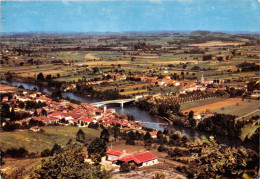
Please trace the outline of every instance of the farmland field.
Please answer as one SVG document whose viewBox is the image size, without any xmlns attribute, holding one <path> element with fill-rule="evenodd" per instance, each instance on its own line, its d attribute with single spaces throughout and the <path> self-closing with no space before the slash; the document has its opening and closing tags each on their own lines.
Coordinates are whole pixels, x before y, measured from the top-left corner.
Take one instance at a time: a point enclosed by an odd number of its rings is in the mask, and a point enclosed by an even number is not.
<svg viewBox="0 0 260 179">
<path fill-rule="evenodd" d="M 184 111 L 189 110 L 187 109 L 198 107 L 204 105 L 206 105 L 217 102 L 222 101 L 227 98 L 212 98 L 210 99 L 206 99 L 198 101 L 191 102 L 187 103 L 182 103 L 181 106 L 181 110 Z"/>
<path fill-rule="evenodd" d="M 40 127 L 45 131 L 43 132 L 35 132 L 28 130 L 17 130 L 13 132 L 1 132 L 0 137 L 0 143 L 3 150 L 13 147 L 17 148 L 22 147 L 26 149 L 30 152 L 40 152 L 44 150 L 45 149 L 51 149 L 55 143 L 62 145 L 66 145 L 66 144 L 70 138 L 74 141 L 75 141 L 77 131 L 80 129 L 77 127 L 65 126 L 67 127 L 59 126 L 46 126 L 44 127 Z M 100 131 L 88 128 L 81 128 L 85 133 L 87 141 L 91 141 L 94 137 L 99 137 Z"/>
<path fill-rule="evenodd" d="M 230 106 L 241 102 L 243 100 L 240 98 L 232 98 L 228 99 L 217 102 L 205 105 L 192 108 L 188 109 L 182 111 L 183 113 L 191 111 L 191 110 L 196 113 L 205 112 L 206 110 L 210 110 L 211 112 L 217 109 L 221 109 L 219 108 Z"/>
<path fill-rule="evenodd" d="M 224 46 L 238 46 L 244 44 L 242 43 L 227 42 L 215 41 L 211 41 L 213 42 L 209 42 L 197 44 L 192 44 L 188 46 L 196 46 L 205 47 Z"/>
<path fill-rule="evenodd" d="M 212 112 L 222 113 L 227 114 L 235 115 L 241 117 L 239 116 L 243 116 L 249 113 L 258 109 L 259 109 L 259 101 L 257 100 L 250 100 L 246 99 L 243 101 L 239 102 L 239 104 L 234 103 L 228 106 L 225 106 L 223 110 L 219 109 L 212 110 Z M 255 112 L 257 113 L 252 114 L 252 116 L 255 115 L 259 115 L 259 112 Z M 248 118 L 250 117 L 249 115 Z"/>
</svg>

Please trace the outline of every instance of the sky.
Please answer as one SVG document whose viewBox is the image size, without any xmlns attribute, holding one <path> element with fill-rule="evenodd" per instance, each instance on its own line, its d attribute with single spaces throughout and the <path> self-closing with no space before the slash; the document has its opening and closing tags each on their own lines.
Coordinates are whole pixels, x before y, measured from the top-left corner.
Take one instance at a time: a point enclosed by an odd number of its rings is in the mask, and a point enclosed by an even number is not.
<svg viewBox="0 0 260 179">
<path fill-rule="evenodd" d="M 137 0 L 119 0 L 67 1 L 13 1 L 1 1 L 1 32 L 113 32 L 136 31 L 158 31 L 171 30 L 175 31 L 186 30 L 190 31 L 197 30 L 224 31 L 239 31 L 260 32 L 260 0 Z"/>
</svg>

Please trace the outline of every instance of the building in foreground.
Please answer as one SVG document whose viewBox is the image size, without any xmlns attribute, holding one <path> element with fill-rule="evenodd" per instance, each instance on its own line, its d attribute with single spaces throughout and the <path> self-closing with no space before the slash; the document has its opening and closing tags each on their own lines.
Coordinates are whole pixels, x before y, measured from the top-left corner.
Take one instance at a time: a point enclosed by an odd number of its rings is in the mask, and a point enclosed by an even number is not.
<svg viewBox="0 0 260 179">
<path fill-rule="evenodd" d="M 106 158 L 107 160 L 112 162 L 115 164 L 120 165 L 124 163 L 132 163 L 138 167 L 146 166 L 150 166 L 158 163 L 158 158 L 156 155 L 149 151 L 134 153 L 126 153 L 124 150 L 123 152 L 115 150 L 109 149 L 106 153 Z"/>
</svg>

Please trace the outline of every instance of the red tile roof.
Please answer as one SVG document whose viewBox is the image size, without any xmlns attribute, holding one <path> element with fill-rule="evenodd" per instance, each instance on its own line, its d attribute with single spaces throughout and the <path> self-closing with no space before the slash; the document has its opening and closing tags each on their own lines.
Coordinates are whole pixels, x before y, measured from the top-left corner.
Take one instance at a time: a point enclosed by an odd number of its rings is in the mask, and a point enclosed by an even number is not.
<svg viewBox="0 0 260 179">
<path fill-rule="evenodd" d="M 148 152 L 136 153 L 132 154 L 124 156 L 124 157 L 117 159 L 120 161 L 126 162 L 133 161 L 138 164 L 148 161 L 150 161 L 158 158 L 157 157 L 157 156 L 151 152 L 147 151 Z"/>
<path fill-rule="evenodd" d="M 85 118 L 81 118 L 80 120 L 88 122 L 93 122 L 93 119 L 87 118 L 83 117 Z"/>
<path fill-rule="evenodd" d="M 120 156 L 123 152 L 115 150 L 109 149 L 106 153 L 111 155 Z"/>
<path fill-rule="evenodd" d="M 62 114 L 61 113 L 55 112 L 50 115 L 54 116 L 58 116 Z"/>
<path fill-rule="evenodd" d="M 150 132 L 151 137 L 152 136 L 156 136 L 158 131 L 152 131 L 154 132 Z"/>
<path fill-rule="evenodd" d="M 39 129 L 39 126 L 34 126 L 36 127 L 32 127 L 31 129 Z"/>
</svg>

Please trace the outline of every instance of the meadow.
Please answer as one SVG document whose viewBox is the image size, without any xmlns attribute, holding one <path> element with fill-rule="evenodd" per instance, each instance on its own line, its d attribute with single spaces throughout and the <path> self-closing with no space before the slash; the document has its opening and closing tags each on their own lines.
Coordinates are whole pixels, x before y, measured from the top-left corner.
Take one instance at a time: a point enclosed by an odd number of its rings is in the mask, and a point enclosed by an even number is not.
<svg viewBox="0 0 260 179">
<path fill-rule="evenodd" d="M 35 152 L 35 153 L 43 151 L 45 149 L 52 149 L 55 143 L 56 143 L 63 146 L 67 144 L 67 143 L 71 138 L 74 142 L 76 139 L 76 134 L 80 128 L 84 131 L 86 137 L 86 141 L 90 142 L 90 141 L 96 137 L 99 137 L 101 131 L 89 128 L 81 128 L 69 126 L 45 126 L 40 128 L 44 130 L 43 132 L 34 132 L 27 129 L 28 130 L 16 130 L 12 132 L 1 132 L 0 135 L 0 143 L 2 150 L 6 151 L 6 149 L 14 147 L 15 148 L 23 147 L 29 151 L 30 152 Z"/>
</svg>

